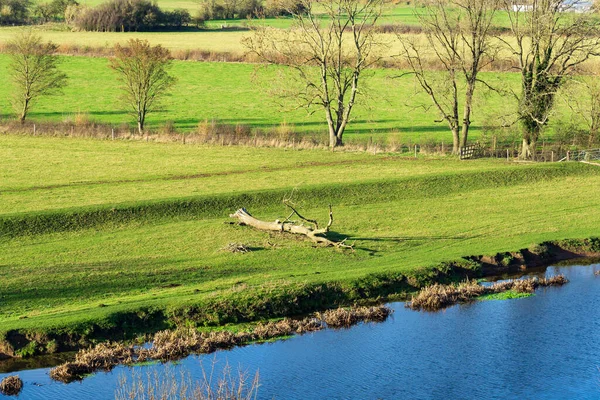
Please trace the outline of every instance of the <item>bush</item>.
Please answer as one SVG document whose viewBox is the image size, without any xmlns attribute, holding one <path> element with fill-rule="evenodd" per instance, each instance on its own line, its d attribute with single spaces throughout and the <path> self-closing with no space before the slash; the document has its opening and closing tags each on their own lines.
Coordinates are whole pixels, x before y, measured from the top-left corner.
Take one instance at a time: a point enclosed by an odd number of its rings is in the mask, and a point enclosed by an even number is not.
<svg viewBox="0 0 600 400">
<path fill-rule="evenodd" d="M 204 21 L 208 20 L 231 19 L 241 19 L 252 18 L 265 13 L 261 0 L 207 0 L 200 4 L 200 9 L 196 19 Z"/>
<path fill-rule="evenodd" d="M 54 0 L 49 3 L 45 3 L 37 4 L 34 10 L 34 15 L 37 20 L 43 23 L 53 21 L 67 20 L 66 13 L 67 9 L 70 8 L 79 6 L 78 2 L 74 0 Z"/>
<path fill-rule="evenodd" d="M 192 20 L 192 18 L 188 10 L 182 9 L 176 9 L 170 12 L 168 11 L 163 13 L 163 23 L 165 26 L 172 27 L 178 29 L 184 26 L 189 24 Z"/>
<path fill-rule="evenodd" d="M 29 8 L 31 4 L 29 0 L 0 0 L 0 25 L 7 25 L 24 24 L 28 22 L 30 18 Z"/>
<path fill-rule="evenodd" d="M 306 10 L 305 5 L 301 1 L 295 0 L 265 0 L 265 6 L 264 11 L 266 16 L 271 17 L 286 16 L 290 16 L 293 14 L 303 14 Z"/>
<path fill-rule="evenodd" d="M 155 4 L 147 0 L 113 0 L 102 4 L 94 8 L 89 8 L 80 10 L 79 15 L 74 18 L 73 23 L 79 29 L 87 31 L 113 32 L 118 31 L 147 31 L 156 30 L 162 28 L 171 28 L 180 29 L 181 27 L 190 23 L 192 19 L 188 11 L 182 9 L 178 9 L 168 12 L 164 12 Z M 65 19 L 70 19 L 72 10 L 68 7 L 69 16 L 65 15 Z"/>
</svg>

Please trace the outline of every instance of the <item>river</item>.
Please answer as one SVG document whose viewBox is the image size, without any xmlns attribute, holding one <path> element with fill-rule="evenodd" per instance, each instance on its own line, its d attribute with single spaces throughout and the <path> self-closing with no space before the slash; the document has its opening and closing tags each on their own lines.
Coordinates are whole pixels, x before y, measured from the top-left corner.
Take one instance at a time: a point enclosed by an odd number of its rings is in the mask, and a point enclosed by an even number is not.
<svg viewBox="0 0 600 400">
<path fill-rule="evenodd" d="M 212 363 L 216 363 L 215 371 L 220 371 L 226 363 L 236 370 L 240 367 L 251 375 L 258 371 L 260 376 L 259 399 L 482 399 L 600 399 L 600 276 L 594 275 L 600 264 L 587 266 L 547 267 L 546 275 L 565 274 L 571 282 L 564 286 L 539 289 L 533 297 L 499 301 L 483 301 L 457 306 L 436 313 L 416 312 L 405 308 L 403 303 L 391 303 L 394 312 L 387 322 L 379 324 L 363 324 L 349 329 L 321 331 L 271 343 L 246 346 L 208 355 L 192 356 L 168 367 L 177 374 L 182 370 L 199 379 L 202 375 L 201 363 L 206 371 L 210 371 Z M 18 399 L 113 399 L 119 378 L 155 370 L 162 373 L 167 366 L 157 364 L 137 367 L 119 367 L 108 373 L 97 373 L 81 382 L 66 384 L 50 381 L 47 368 L 19 371 L 18 375 L 24 380 L 24 388 Z M 1 372 L 0 379 L 11 374 Z"/>
</svg>

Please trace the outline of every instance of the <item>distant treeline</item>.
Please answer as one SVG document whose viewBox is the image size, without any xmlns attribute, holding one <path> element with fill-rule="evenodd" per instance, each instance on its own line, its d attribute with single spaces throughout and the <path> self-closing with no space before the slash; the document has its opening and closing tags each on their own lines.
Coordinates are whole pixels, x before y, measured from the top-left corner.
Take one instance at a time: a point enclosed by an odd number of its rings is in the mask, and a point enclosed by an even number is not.
<svg viewBox="0 0 600 400">
<path fill-rule="evenodd" d="M 286 16 L 294 12 L 304 12 L 303 6 L 300 0 L 244 0 L 202 0 L 196 13 L 192 16 L 187 9 L 178 9 L 171 11 L 162 10 L 156 3 L 149 0 L 110 0 L 95 7 L 88 7 L 81 5 L 75 0 L 53 0 L 47 3 L 34 4 L 29 0 L 0 0 L 0 25 L 21 25 L 63 21 L 77 29 L 89 31 L 146 31 L 166 29 L 179 29 L 184 26 L 194 25 L 200 27 L 206 20 L 220 20 Z"/>
<path fill-rule="evenodd" d="M 61 21 L 65 20 L 65 16 L 69 14 L 69 8 L 74 9 L 79 5 L 76 0 L 52 0 L 51 2 L 40 4 L 35 4 L 28 0 L 0 0 L 0 25 L 22 25 L 36 23 L 43 23 L 53 21 Z"/>
<path fill-rule="evenodd" d="M 299 0 L 265 0 L 264 2 L 261 0 L 204 0 L 200 5 L 200 9 L 197 18 L 204 21 L 209 20 L 217 20 L 240 19 L 262 17 L 269 17 L 288 16 L 294 13 L 302 13 L 305 9 L 304 4 Z"/>
</svg>

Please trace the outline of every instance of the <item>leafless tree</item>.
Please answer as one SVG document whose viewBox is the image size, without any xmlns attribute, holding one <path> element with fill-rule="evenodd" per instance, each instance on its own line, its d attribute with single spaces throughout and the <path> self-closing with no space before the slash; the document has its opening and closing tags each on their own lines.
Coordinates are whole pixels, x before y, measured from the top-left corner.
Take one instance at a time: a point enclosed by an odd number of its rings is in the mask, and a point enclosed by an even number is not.
<svg viewBox="0 0 600 400">
<path fill-rule="evenodd" d="M 581 131 L 587 136 L 587 144 L 590 148 L 599 137 L 600 129 L 600 74 L 596 68 L 587 68 L 578 72 L 578 75 L 569 80 L 568 84 L 563 89 L 562 96 L 570 111 L 571 121 L 578 126 L 585 126 L 585 131 Z"/>
<path fill-rule="evenodd" d="M 350 120 L 350 116 L 362 87 L 361 82 L 364 77 L 364 71 L 380 59 L 380 44 L 375 33 L 371 28 L 376 23 L 382 12 L 383 0 L 302 0 L 301 7 L 296 3 L 288 10 L 294 21 L 292 29 L 282 30 L 266 27 L 256 28 L 253 36 L 243 41 L 250 52 L 258 55 L 260 59 L 267 63 L 287 66 L 295 72 L 295 76 L 301 83 L 301 89 L 285 92 L 298 101 L 300 106 L 311 109 L 315 106 L 321 107 L 324 112 L 329 134 L 329 144 L 332 148 L 343 144 L 343 135 Z"/>
<path fill-rule="evenodd" d="M 29 29 L 18 34 L 8 43 L 7 50 L 10 56 L 9 74 L 12 80 L 14 89 L 12 102 L 21 123 L 24 123 L 31 106 L 38 98 L 48 95 L 59 94 L 66 84 L 67 76 L 58 70 L 59 58 L 54 54 L 58 46 L 50 42 L 43 42 L 41 38 Z"/>
<path fill-rule="evenodd" d="M 528 159 L 535 158 L 536 144 L 542 129 L 547 123 L 555 102 L 556 94 L 567 78 L 579 66 L 598 52 L 600 43 L 600 20 L 593 16 L 585 13 L 568 12 L 570 7 L 574 7 L 577 3 L 567 3 L 560 0 L 530 0 L 516 6 L 512 0 L 504 0 L 504 6 L 509 16 L 512 35 L 499 38 L 518 61 L 521 74 L 521 91 L 513 94 L 518 101 L 518 116 L 523 128 L 523 136 L 521 158 Z"/>
<path fill-rule="evenodd" d="M 423 28 L 426 39 L 424 43 L 417 40 L 414 35 L 397 35 L 403 50 L 401 54 L 409 65 L 410 73 L 414 75 L 423 91 L 429 96 L 435 107 L 450 128 L 453 138 L 453 153 L 457 153 L 459 149 L 467 144 L 473 106 L 473 97 L 478 83 L 486 84 L 479 78 L 479 72 L 494 61 L 498 48 L 493 43 L 492 24 L 497 8 L 497 0 L 426 0 L 416 14 Z M 443 71 L 432 71 L 427 62 L 427 58 L 433 58 Z"/>
<path fill-rule="evenodd" d="M 116 71 L 122 84 L 123 100 L 131 113 L 136 117 L 139 133 L 143 134 L 147 114 L 155 110 L 161 97 L 165 95 L 176 80 L 167 72 L 172 60 L 170 51 L 159 45 L 151 46 L 146 40 L 130 39 L 124 47 L 118 44 L 114 47 L 115 56 L 110 61 L 110 67 Z"/>
</svg>

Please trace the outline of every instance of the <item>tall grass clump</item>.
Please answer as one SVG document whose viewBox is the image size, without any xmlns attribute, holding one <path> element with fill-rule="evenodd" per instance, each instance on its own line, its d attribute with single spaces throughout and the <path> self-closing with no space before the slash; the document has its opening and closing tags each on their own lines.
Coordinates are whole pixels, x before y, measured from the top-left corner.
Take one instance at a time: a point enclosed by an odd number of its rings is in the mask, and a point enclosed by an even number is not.
<svg viewBox="0 0 600 400">
<path fill-rule="evenodd" d="M 369 307 L 341 308 L 329 310 L 319 314 L 318 315 L 329 327 L 334 328 L 349 327 L 360 322 L 382 322 L 386 320 L 392 311 L 389 307 L 383 306 L 378 306 L 376 307 Z"/>
<path fill-rule="evenodd" d="M 0 394 L 11 396 L 17 396 L 21 392 L 23 385 L 22 380 L 17 376 L 9 376 L 5 378 L 0 382 Z"/>
<path fill-rule="evenodd" d="M 411 301 L 406 303 L 406 307 L 416 310 L 432 311 L 436 311 L 458 303 L 463 303 L 468 302 L 478 297 L 485 295 L 501 293 L 509 291 L 513 291 L 517 293 L 533 293 L 537 287 L 557 286 L 561 286 L 568 283 L 568 279 L 562 274 L 546 278 L 536 278 L 518 279 L 495 283 L 489 286 L 484 286 L 473 280 L 468 280 L 457 285 L 451 284 L 450 285 L 436 284 L 423 288 L 413 297 Z"/>
<path fill-rule="evenodd" d="M 202 377 L 198 380 L 193 380 L 188 372 L 182 370 L 177 374 L 172 365 L 168 365 L 159 372 L 158 370 L 148 371 L 144 374 L 135 371 L 130 379 L 124 376 L 120 377 L 118 387 L 115 393 L 115 400 L 144 400 L 148 399 L 159 400 L 177 399 L 182 400 L 249 400 L 258 398 L 259 376 L 258 370 L 252 378 L 246 371 L 239 370 L 235 374 L 227 363 L 218 377 L 215 368 L 217 363 L 213 362 L 211 370 L 207 372 L 201 363 Z"/>
</svg>

